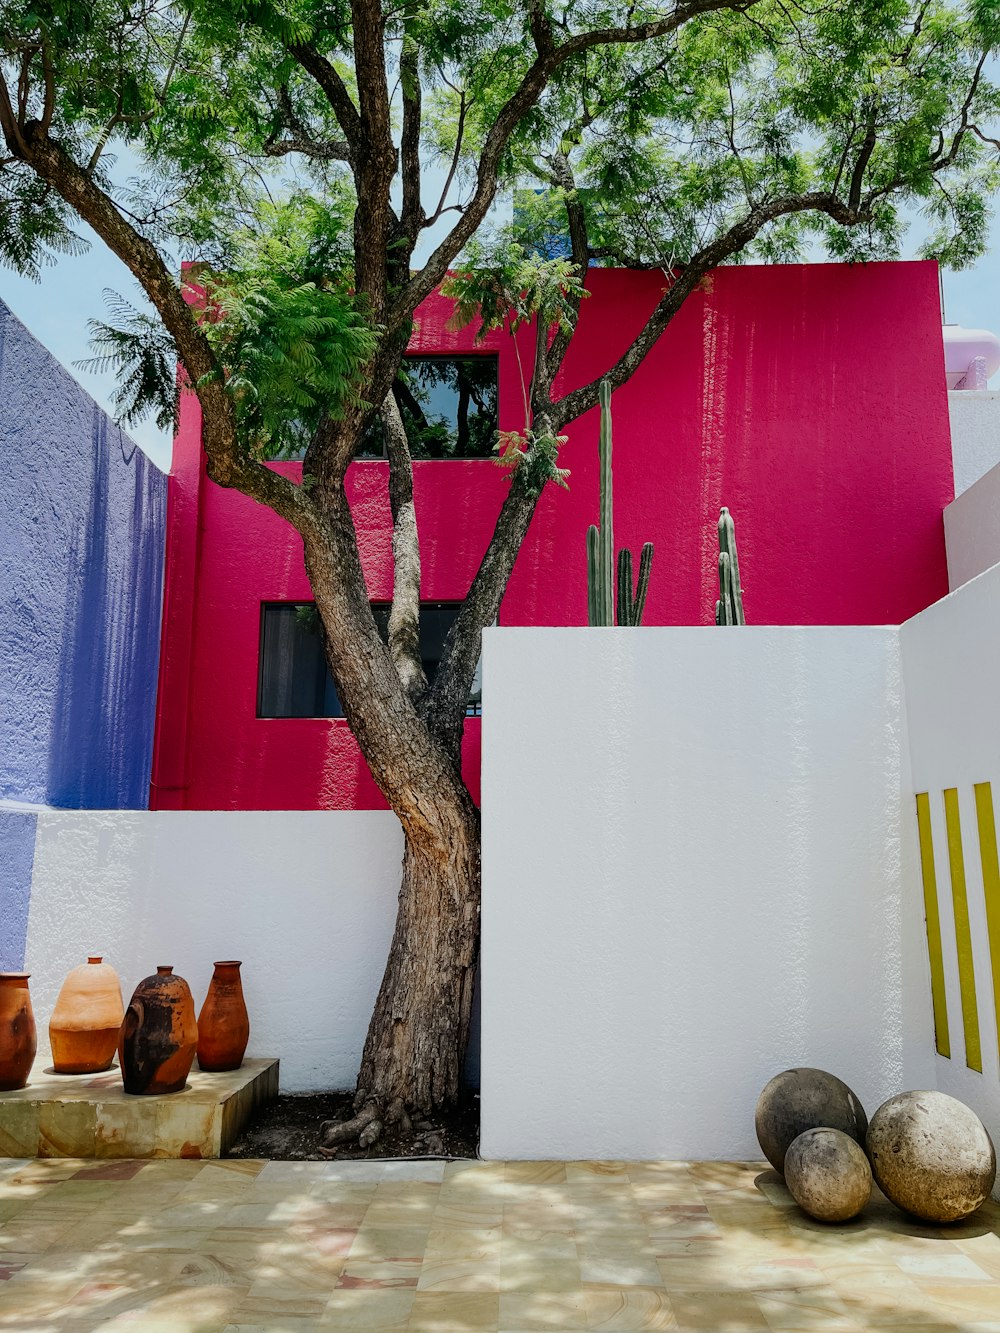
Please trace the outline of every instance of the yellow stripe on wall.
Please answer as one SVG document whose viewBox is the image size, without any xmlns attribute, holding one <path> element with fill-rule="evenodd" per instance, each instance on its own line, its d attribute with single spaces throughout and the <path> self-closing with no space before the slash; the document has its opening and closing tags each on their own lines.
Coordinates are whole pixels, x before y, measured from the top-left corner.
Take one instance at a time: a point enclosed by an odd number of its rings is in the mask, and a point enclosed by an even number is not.
<svg viewBox="0 0 1000 1333">
<path fill-rule="evenodd" d="M 1000 866 L 993 801 L 990 782 L 974 784 L 981 859 L 984 886 L 987 929 L 990 950 L 994 1003 L 997 1020 L 997 1028 L 1000 1035 Z"/>
<path fill-rule="evenodd" d="M 916 799 L 928 950 L 931 976 L 931 986 L 936 1048 L 940 1056 L 951 1057 L 938 900 L 928 793 L 918 793 Z"/>
<path fill-rule="evenodd" d="M 974 964 L 966 885 L 957 788 L 944 790 L 944 800 L 955 925 L 957 953 L 967 1067 L 982 1073 L 982 1064 Z"/>
</svg>

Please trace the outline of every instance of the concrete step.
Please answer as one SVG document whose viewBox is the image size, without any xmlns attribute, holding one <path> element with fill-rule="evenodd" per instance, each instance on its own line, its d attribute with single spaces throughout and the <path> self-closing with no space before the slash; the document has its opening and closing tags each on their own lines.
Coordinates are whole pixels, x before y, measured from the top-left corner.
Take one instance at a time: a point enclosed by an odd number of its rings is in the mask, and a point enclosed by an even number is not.
<svg viewBox="0 0 1000 1333">
<path fill-rule="evenodd" d="M 38 1056 L 26 1088 L 0 1094 L 0 1157 L 33 1158 L 218 1158 L 226 1152 L 255 1111 L 278 1096 L 278 1059 L 247 1059 L 237 1071 L 207 1074 L 194 1068 L 183 1091 L 167 1095 L 136 1096 L 125 1094 L 118 1067 L 97 1075 L 61 1075 L 53 1072 L 48 1054 Z"/>
</svg>

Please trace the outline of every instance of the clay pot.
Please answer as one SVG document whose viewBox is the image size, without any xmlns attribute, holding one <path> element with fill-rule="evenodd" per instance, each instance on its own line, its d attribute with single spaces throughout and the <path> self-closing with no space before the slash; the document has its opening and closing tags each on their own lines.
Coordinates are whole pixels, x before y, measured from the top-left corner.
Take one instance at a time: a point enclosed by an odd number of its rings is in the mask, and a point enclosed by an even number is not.
<svg viewBox="0 0 1000 1333">
<path fill-rule="evenodd" d="M 63 1074 L 86 1074 L 100 1072 L 111 1067 L 125 1010 L 117 972 L 98 956 L 90 956 L 87 963 L 71 970 L 61 989 L 49 1023 L 50 1044 L 55 1072 Z"/>
<path fill-rule="evenodd" d="M 139 983 L 126 1010 L 118 1045 L 118 1051 L 125 1093 L 136 1095 L 153 1095 L 177 1092 L 184 1088 L 193 1061 L 197 1043 L 197 1028 L 193 999 L 188 985 L 182 978 L 172 975 L 172 966 L 159 966 L 155 975 L 146 978 Z"/>
<path fill-rule="evenodd" d="M 26 1085 L 37 1048 L 36 1030 L 28 986 L 29 973 L 0 973 L 0 1091 L 18 1090 Z"/>
<path fill-rule="evenodd" d="M 239 961 L 217 961 L 214 965 L 215 971 L 203 1006 L 198 1018 L 198 1062 L 201 1070 L 216 1072 L 235 1070 L 241 1066 L 249 1038 L 250 1026 L 242 989 Z"/>
</svg>

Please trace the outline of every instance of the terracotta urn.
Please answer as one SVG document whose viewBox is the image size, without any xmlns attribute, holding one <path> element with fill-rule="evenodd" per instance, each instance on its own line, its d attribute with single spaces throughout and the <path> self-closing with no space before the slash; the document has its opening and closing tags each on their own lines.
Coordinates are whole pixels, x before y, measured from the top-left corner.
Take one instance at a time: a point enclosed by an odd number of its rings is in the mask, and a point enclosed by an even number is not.
<svg viewBox="0 0 1000 1333">
<path fill-rule="evenodd" d="M 104 1071 L 111 1067 L 124 1014 L 124 1007 L 118 974 L 98 956 L 89 956 L 87 963 L 71 970 L 61 988 L 49 1024 L 50 1044 L 55 1072 L 63 1074 L 86 1074 Z"/>
<path fill-rule="evenodd" d="M 197 1027 L 193 999 L 186 981 L 174 975 L 172 966 L 159 966 L 155 975 L 146 978 L 139 983 L 126 1010 L 118 1042 L 118 1051 L 125 1093 L 136 1095 L 153 1095 L 179 1092 L 184 1088 L 197 1048 Z"/>
<path fill-rule="evenodd" d="M 18 1090 L 26 1085 L 37 1048 L 36 1030 L 28 986 L 29 973 L 0 973 L 0 1091 Z"/>
<path fill-rule="evenodd" d="M 215 1072 L 234 1070 L 241 1066 L 249 1038 L 250 1026 L 243 994 L 240 971 L 241 961 L 217 961 L 204 1004 L 198 1018 L 198 1062 L 201 1070 Z"/>
</svg>

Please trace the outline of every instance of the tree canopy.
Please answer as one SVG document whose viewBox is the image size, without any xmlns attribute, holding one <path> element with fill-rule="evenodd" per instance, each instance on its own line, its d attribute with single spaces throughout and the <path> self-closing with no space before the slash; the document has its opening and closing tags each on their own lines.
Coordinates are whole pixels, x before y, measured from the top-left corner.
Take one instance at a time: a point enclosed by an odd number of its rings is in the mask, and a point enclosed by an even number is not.
<svg viewBox="0 0 1000 1333">
<path fill-rule="evenodd" d="M 788 260 L 822 247 L 832 257 L 854 260 L 894 256 L 914 215 L 922 218 L 921 252 L 961 267 L 982 253 L 999 166 L 991 128 L 999 99 L 987 63 L 1000 38 L 1000 9 L 995 1 L 686 0 L 677 4 L 528 0 L 407 0 L 385 7 L 324 0 L 0 0 L 0 121 L 8 149 L 0 170 L 0 259 L 32 275 L 53 251 L 77 249 L 78 202 L 31 160 L 31 144 L 44 135 L 133 232 L 157 248 L 173 274 L 178 256 L 199 261 L 211 273 L 214 359 L 236 405 L 241 448 L 265 458 L 353 404 L 376 408 L 386 369 L 366 384 L 376 341 L 399 350 L 415 306 L 457 264 L 498 281 L 478 283 L 488 319 L 504 319 L 489 294 L 526 291 L 541 280 L 527 271 L 556 235 L 572 240 L 572 260 L 663 268 L 668 275 L 742 257 Z M 151 368 L 164 363 L 155 328 L 119 318 L 116 332 L 98 326 L 99 351 L 124 371 L 122 407 L 130 417 L 150 406 L 164 415 L 170 388 Z M 519 190 L 515 220 L 490 227 L 490 209 Z M 126 179 L 114 166 L 122 143 L 138 155 L 139 168 Z M 557 413 L 559 427 L 596 399 L 592 389 Z M 575 303 L 569 300 L 561 335 L 569 338 Z"/>
</svg>

